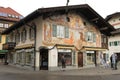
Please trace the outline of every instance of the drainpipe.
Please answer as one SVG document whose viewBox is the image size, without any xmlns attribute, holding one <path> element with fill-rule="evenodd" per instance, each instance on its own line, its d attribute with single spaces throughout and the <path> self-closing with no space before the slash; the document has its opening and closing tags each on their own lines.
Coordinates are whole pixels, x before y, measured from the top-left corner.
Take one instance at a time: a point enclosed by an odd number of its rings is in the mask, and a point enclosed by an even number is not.
<svg viewBox="0 0 120 80">
<path fill-rule="evenodd" d="M 36 30 L 36 24 L 34 22 L 34 72 L 36 69 L 36 65 L 35 67 L 36 63 L 36 33 L 37 35 Z"/>
</svg>

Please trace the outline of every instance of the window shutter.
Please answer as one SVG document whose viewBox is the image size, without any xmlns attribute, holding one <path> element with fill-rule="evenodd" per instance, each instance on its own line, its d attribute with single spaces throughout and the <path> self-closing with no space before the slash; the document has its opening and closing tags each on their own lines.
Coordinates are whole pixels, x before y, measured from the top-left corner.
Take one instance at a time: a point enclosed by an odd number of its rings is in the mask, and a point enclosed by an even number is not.
<svg viewBox="0 0 120 80">
<path fill-rule="evenodd" d="M 69 28 L 67 27 L 65 27 L 65 38 L 69 38 Z"/>
<path fill-rule="evenodd" d="M 8 42 L 8 36 L 6 36 L 6 42 Z"/>
<path fill-rule="evenodd" d="M 96 35 L 97 34 L 93 33 L 93 42 L 96 42 Z"/>
<path fill-rule="evenodd" d="M 114 41 L 114 46 L 117 46 L 117 41 Z"/>
<path fill-rule="evenodd" d="M 85 32 L 85 41 L 88 41 L 88 34 L 87 36 L 88 32 Z"/>
<path fill-rule="evenodd" d="M 53 37 L 56 37 L 57 35 L 57 25 L 51 25 L 53 26 L 52 29 L 52 33 Z"/>
</svg>

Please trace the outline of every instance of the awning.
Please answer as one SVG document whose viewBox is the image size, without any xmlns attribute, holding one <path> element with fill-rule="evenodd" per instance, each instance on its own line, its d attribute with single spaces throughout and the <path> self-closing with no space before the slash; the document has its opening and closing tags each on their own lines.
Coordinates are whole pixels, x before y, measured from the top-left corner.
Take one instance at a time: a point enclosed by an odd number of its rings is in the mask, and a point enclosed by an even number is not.
<svg viewBox="0 0 120 80">
<path fill-rule="evenodd" d="M 16 46 L 15 49 L 20 49 L 31 48 L 35 46 L 32 44 L 28 44 L 24 45 Z"/>
<path fill-rule="evenodd" d="M 109 50 L 107 48 L 97 47 L 93 47 L 83 46 L 81 50 L 88 50 L 92 51 L 90 50 L 95 51 L 104 51 Z"/>
<path fill-rule="evenodd" d="M 63 49 L 67 49 L 74 48 L 74 45 L 68 45 L 56 44 L 56 46 L 59 50 L 60 48 Z"/>
<path fill-rule="evenodd" d="M 8 50 L 0 50 L 0 54 L 4 54 L 8 52 Z"/>
</svg>

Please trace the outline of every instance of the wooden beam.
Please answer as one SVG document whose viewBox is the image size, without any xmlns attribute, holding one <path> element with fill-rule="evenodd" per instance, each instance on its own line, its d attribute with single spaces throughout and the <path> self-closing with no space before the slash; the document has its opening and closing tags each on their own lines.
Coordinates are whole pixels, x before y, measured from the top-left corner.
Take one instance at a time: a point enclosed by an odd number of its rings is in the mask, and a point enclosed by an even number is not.
<svg viewBox="0 0 120 80">
<path fill-rule="evenodd" d="M 95 19 L 91 19 L 90 21 L 96 21 L 100 18 L 93 18 Z"/>
<path fill-rule="evenodd" d="M 109 28 L 107 27 L 102 27 L 104 28 L 100 28 L 100 30 L 107 30 Z"/>
<path fill-rule="evenodd" d="M 110 34 L 116 34 L 120 33 L 120 29 L 119 29 L 115 31 L 110 32 L 112 33 Z"/>
</svg>

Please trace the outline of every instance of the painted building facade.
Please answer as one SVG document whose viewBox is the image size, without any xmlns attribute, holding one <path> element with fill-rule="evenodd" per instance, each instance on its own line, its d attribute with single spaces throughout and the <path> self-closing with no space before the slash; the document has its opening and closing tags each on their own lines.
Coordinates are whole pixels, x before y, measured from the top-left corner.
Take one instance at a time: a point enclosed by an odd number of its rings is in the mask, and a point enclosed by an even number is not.
<svg viewBox="0 0 120 80">
<path fill-rule="evenodd" d="M 61 56 L 64 55 L 66 60 L 66 69 L 76 69 L 80 67 L 91 67 L 96 66 L 100 64 L 100 59 L 99 57 L 102 51 L 106 51 L 107 49 L 106 48 L 102 48 L 101 41 L 101 34 L 110 35 L 111 35 L 108 31 L 104 32 L 104 25 L 106 28 L 106 25 L 111 32 L 113 29 L 108 23 L 104 23 L 104 19 L 97 14 L 92 11 L 94 11 L 89 5 L 85 4 L 83 5 L 76 5 L 67 7 L 68 12 L 66 14 L 66 6 L 62 7 L 58 7 L 50 8 L 39 9 L 27 16 L 22 20 L 17 23 L 7 30 L 2 33 L 4 34 L 8 34 L 9 38 L 8 42 L 16 42 L 16 45 L 14 49 L 9 55 L 8 59 L 9 63 L 10 63 L 24 67 L 33 68 L 31 69 L 38 70 L 46 69 L 49 70 L 60 70 L 61 66 Z M 100 25 L 101 21 L 104 24 Z M 16 25 L 17 29 L 14 28 Z M 86 11 L 90 13 L 86 13 L 86 12 Z M 100 20 L 98 18 L 99 16 Z"/>
</svg>

